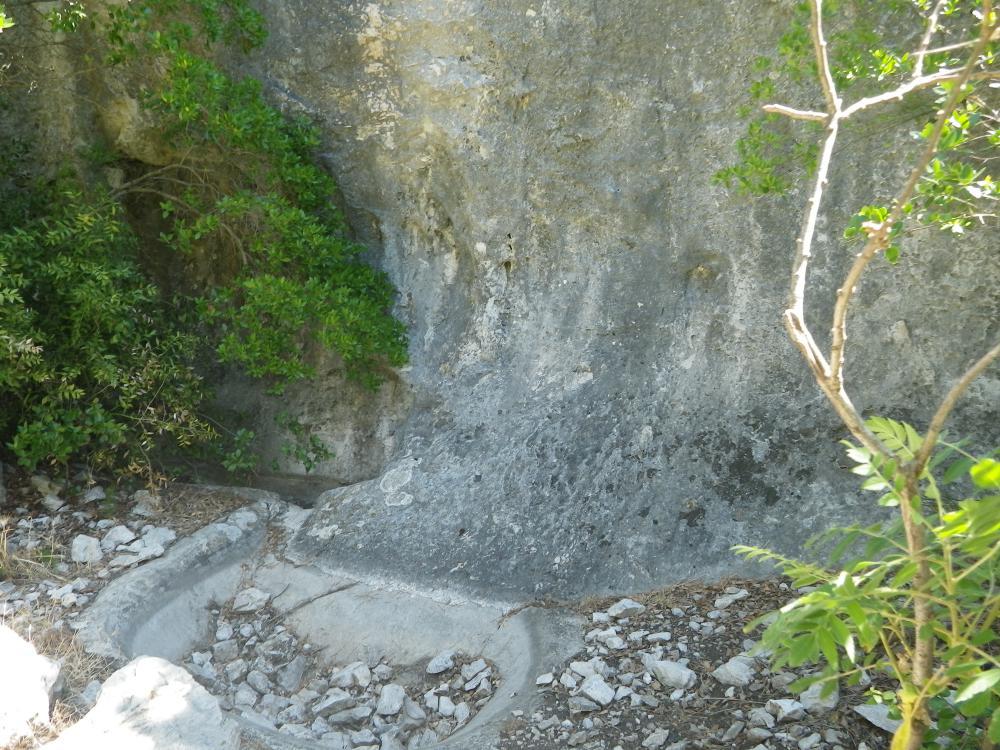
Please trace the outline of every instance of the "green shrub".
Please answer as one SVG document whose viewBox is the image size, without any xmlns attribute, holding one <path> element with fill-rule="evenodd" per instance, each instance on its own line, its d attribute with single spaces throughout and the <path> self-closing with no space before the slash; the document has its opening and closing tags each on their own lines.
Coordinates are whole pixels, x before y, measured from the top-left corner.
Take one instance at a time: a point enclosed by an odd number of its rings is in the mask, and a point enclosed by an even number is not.
<svg viewBox="0 0 1000 750">
<path fill-rule="evenodd" d="M 151 452 L 169 442 L 182 447 L 211 440 L 216 433 L 196 412 L 205 396 L 201 379 L 193 369 L 196 339 L 176 325 L 170 306 L 142 274 L 136 262 L 136 243 L 116 203 L 85 199 L 78 193 L 69 193 L 53 202 L 53 213 L 0 235 L 0 438 L 11 447 L 21 463 L 30 468 L 41 461 L 65 462 L 85 449 L 95 465 L 149 472 Z"/>
</svg>

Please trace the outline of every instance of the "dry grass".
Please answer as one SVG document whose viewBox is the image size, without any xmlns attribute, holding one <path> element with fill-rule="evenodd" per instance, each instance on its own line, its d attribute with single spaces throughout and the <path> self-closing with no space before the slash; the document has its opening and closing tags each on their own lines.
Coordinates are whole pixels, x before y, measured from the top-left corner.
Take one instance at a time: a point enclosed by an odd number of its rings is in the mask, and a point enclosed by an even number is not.
<svg viewBox="0 0 1000 750">
<path fill-rule="evenodd" d="M 9 548 L 8 542 L 14 531 L 14 525 L 9 517 L 0 516 L 0 580 L 8 580 L 16 584 L 28 583 L 44 578 L 64 582 L 70 579 L 57 573 L 52 567 L 63 560 L 63 556 L 58 550 L 62 547 L 55 537 L 54 532 L 50 530 L 47 537 L 36 547 L 15 552 Z"/>
</svg>

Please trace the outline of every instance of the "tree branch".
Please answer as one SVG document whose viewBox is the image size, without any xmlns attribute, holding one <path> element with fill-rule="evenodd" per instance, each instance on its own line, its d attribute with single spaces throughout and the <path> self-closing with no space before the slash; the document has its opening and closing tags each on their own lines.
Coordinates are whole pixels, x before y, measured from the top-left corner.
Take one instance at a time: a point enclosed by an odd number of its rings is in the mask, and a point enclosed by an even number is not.
<svg viewBox="0 0 1000 750">
<path fill-rule="evenodd" d="M 922 38 L 915 55 L 916 59 L 914 69 L 913 78 L 919 78 L 923 73 L 923 64 L 932 38 L 937 29 L 940 12 L 943 8 L 947 0 L 938 0 L 930 15 Z"/>
<path fill-rule="evenodd" d="M 767 113 L 778 114 L 797 120 L 813 121 L 826 123 L 829 118 L 828 113 L 816 111 L 805 110 L 801 110 L 779 104 L 767 104 L 762 107 L 762 110 Z"/>
<path fill-rule="evenodd" d="M 827 43 L 824 35 L 822 23 L 822 0 L 812 0 L 810 4 L 811 18 L 810 30 L 819 74 L 820 84 L 826 101 L 828 113 L 833 116 L 840 112 L 840 100 L 837 94 L 827 51 Z"/>
<path fill-rule="evenodd" d="M 842 119 L 846 119 L 873 106 L 895 100 L 901 100 L 910 93 L 932 87 L 940 83 L 957 80 L 963 75 L 964 70 L 947 69 L 933 74 L 909 81 L 890 91 L 877 95 L 861 99 L 842 110 L 841 115 Z M 971 73 L 964 81 L 989 80 L 1000 79 L 1000 71 L 989 70 Z M 974 61 L 977 55 L 971 55 L 970 60 Z"/>
<path fill-rule="evenodd" d="M 1000 356 L 1000 341 L 969 368 L 964 374 L 952 387 L 942 401 L 932 418 L 921 446 L 911 465 L 911 469 L 915 476 L 919 476 L 927 462 L 941 432 L 944 425 L 958 401 L 974 380 L 982 374 L 990 364 Z"/>
<path fill-rule="evenodd" d="M 870 233 L 864 248 L 857 256 L 836 296 L 831 332 L 831 347 L 829 359 L 832 384 L 837 390 L 841 390 L 846 336 L 846 319 L 848 307 L 856 286 L 867 266 L 877 253 L 888 246 L 891 229 L 901 219 L 904 206 L 909 202 L 918 183 L 937 151 L 944 127 L 954 110 L 981 54 L 989 42 L 993 29 L 990 19 L 989 7 L 985 7 L 978 42 L 958 77 L 945 103 L 939 113 L 925 147 L 902 189 L 894 199 L 887 219 Z"/>
</svg>

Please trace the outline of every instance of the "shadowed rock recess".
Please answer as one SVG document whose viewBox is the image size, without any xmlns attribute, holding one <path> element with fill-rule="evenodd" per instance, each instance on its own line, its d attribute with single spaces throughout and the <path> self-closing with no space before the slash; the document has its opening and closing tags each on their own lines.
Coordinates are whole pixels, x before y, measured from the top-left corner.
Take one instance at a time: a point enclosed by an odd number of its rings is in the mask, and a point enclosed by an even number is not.
<svg viewBox="0 0 1000 750">
<path fill-rule="evenodd" d="M 711 174 L 732 161 L 753 58 L 771 49 L 787 22 L 790 3 L 486 1 L 282 2 L 264 2 L 272 34 L 249 68 L 283 107 L 315 118 L 327 138 L 325 161 L 340 182 L 350 222 L 401 291 L 397 311 L 410 327 L 411 361 L 367 412 L 345 408 L 342 385 L 335 378 L 291 394 L 298 413 L 343 448 L 324 470 L 355 482 L 324 494 L 293 546 L 300 558 L 324 565 L 379 571 L 397 578 L 494 593 L 567 595 L 642 588 L 682 578 L 718 576 L 745 566 L 727 550 L 734 543 L 770 544 L 789 551 L 832 522 L 854 522 L 874 504 L 839 465 L 843 433 L 780 326 L 802 195 L 764 200 L 741 198 L 712 183 Z M 1000 294 L 994 253 L 985 247 L 950 248 L 939 233 L 911 240 L 898 267 L 877 263 L 859 289 L 850 328 L 848 378 L 860 408 L 926 424 L 937 398 L 996 335 Z M 815 330 L 826 331 L 831 298 L 852 254 L 835 239 L 856 207 L 891 194 L 908 169 L 907 125 L 895 137 L 863 122 L 844 137 L 850 152 L 835 178 L 811 280 Z M 993 372 L 973 386 L 953 424 L 985 444 L 996 438 L 997 377 Z"/>
</svg>

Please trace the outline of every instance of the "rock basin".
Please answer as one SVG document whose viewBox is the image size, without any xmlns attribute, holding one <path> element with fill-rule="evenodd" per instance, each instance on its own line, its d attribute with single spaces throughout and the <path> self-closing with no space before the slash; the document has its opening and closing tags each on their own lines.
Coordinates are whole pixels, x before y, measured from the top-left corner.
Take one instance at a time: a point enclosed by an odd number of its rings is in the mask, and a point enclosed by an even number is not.
<svg viewBox="0 0 1000 750">
<path fill-rule="evenodd" d="M 552 658 L 567 656 L 580 647 L 579 618 L 565 611 L 519 606 L 517 602 L 479 599 L 445 589 L 422 589 L 353 571 L 324 569 L 308 560 L 287 558 L 284 542 L 309 516 L 309 511 L 284 503 L 270 493 L 259 493 L 257 501 L 177 542 L 163 557 L 122 575 L 100 593 L 79 624 L 79 637 L 88 651 L 123 662 L 142 655 L 157 656 L 178 663 L 194 650 L 209 648 L 214 640 L 214 609 L 231 600 L 240 592 L 253 588 L 268 595 L 268 605 L 291 630 L 330 666 L 383 659 L 395 665 L 401 680 L 423 674 L 428 661 L 445 650 L 477 655 L 495 665 L 497 678 L 492 698 L 463 726 L 433 748 L 488 747 L 496 742 L 501 724 L 513 710 L 530 711 L 537 700 L 535 677 Z M 325 745 L 281 734 L 238 717 L 244 738 L 252 738 L 269 748 L 317 748 Z"/>
</svg>

